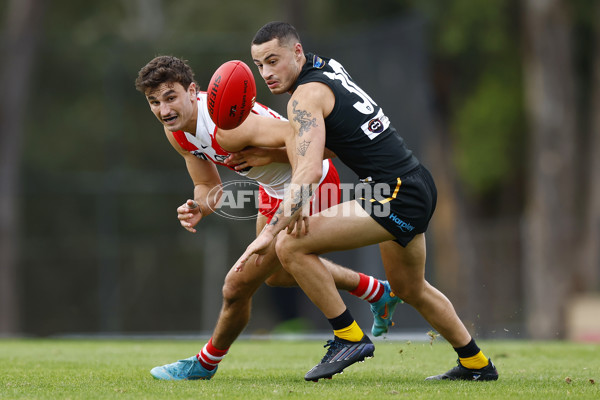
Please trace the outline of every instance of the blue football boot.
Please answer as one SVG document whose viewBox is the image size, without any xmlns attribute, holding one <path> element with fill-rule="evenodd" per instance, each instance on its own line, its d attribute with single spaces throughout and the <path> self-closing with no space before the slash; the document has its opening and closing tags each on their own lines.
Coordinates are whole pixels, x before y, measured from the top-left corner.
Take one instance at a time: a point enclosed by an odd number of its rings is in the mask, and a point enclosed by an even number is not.
<svg viewBox="0 0 600 400">
<path fill-rule="evenodd" d="M 154 378 L 162 380 L 210 380 L 217 370 L 218 366 L 211 371 L 204 368 L 198 361 L 196 356 L 192 356 L 192 357 L 169 364 L 153 368 L 150 372 Z"/>
<path fill-rule="evenodd" d="M 370 305 L 374 318 L 374 320 L 371 332 L 376 337 L 388 332 L 389 327 L 394 325 L 392 321 L 392 316 L 395 310 L 397 304 L 404 302 L 392 292 L 388 281 L 379 281 L 384 287 L 384 293 L 378 301 Z"/>
</svg>

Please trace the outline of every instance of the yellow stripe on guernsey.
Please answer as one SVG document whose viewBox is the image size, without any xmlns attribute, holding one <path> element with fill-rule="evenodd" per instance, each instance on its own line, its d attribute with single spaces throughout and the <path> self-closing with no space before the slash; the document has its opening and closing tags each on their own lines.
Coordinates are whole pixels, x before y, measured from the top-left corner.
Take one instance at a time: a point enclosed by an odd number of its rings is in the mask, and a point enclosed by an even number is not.
<svg viewBox="0 0 600 400">
<path fill-rule="evenodd" d="M 397 184 L 393 193 L 392 196 L 387 198 L 383 200 L 370 199 L 370 202 L 374 202 L 377 201 L 381 204 L 383 204 L 387 203 L 396 198 L 402 182 L 400 178 L 397 178 Z M 363 198 L 359 198 L 363 200 L 365 199 Z"/>
</svg>

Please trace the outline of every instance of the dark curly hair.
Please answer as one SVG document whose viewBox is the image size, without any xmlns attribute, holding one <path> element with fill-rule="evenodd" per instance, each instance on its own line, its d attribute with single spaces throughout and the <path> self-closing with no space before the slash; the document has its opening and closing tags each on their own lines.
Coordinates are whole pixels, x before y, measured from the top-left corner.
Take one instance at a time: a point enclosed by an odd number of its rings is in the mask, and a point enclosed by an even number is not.
<svg viewBox="0 0 600 400">
<path fill-rule="evenodd" d="M 153 90 L 163 83 L 180 83 L 186 90 L 194 80 L 194 74 L 191 68 L 186 61 L 172 56 L 158 56 L 153 59 L 140 70 L 136 79 L 135 84 L 137 90 L 144 94 L 149 90 Z"/>
</svg>

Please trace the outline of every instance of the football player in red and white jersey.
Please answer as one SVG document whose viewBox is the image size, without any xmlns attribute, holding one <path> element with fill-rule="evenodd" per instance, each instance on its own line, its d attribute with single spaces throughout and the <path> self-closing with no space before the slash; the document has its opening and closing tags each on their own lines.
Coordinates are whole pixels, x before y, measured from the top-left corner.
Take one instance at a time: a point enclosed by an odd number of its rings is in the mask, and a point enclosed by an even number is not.
<svg viewBox="0 0 600 400">
<path fill-rule="evenodd" d="M 188 172 L 194 183 L 194 196 L 177 209 L 181 226 L 193 233 L 201 219 L 213 212 L 217 206 L 222 185 L 216 165 L 223 165 L 260 184 L 260 213 L 257 218 L 257 235 L 263 229 L 283 198 L 285 186 L 291 181 L 292 171 L 284 146 L 285 136 L 291 134 L 290 124 L 273 110 L 256 103 L 251 114 L 239 127 L 231 130 L 220 130 L 210 119 L 206 105 L 206 93 L 199 91 L 193 79 L 193 72 L 185 61 L 172 56 L 158 56 L 142 68 L 136 81 L 136 88 L 145 95 L 153 113 L 163 126 L 167 139 L 185 160 Z M 230 271 L 225 278 L 222 309 L 212 337 L 197 355 L 174 363 L 153 368 L 151 373 L 155 378 L 169 380 L 194 379 L 211 379 L 229 348 L 249 321 L 252 296 L 264 281 L 271 286 L 298 286 L 293 277 L 282 269 L 272 245 L 257 265 L 256 256 L 248 262 L 253 265 L 242 272 Z M 391 291 L 388 283 L 343 267 L 323 258 L 323 263 L 335 279 L 337 287 L 369 302 L 374 316 L 373 333 L 377 336 L 386 332 L 391 324 L 391 316 L 396 305 L 401 302 Z M 330 160 L 324 160 L 321 185 L 328 184 L 327 189 L 334 185 L 336 191 L 332 194 L 330 190 L 322 191 L 326 199 L 313 199 L 314 211 L 318 212 L 323 202 L 326 208 L 339 202 L 339 176 Z M 236 160 L 237 167 L 230 166 L 231 160 Z"/>
</svg>

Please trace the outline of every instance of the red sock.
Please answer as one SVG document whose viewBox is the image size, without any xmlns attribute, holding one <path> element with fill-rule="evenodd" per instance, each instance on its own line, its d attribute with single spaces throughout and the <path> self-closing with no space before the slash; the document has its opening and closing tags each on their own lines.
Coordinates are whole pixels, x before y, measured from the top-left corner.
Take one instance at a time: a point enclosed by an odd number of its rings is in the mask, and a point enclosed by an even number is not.
<svg viewBox="0 0 600 400">
<path fill-rule="evenodd" d="M 229 348 L 222 350 L 215 348 L 212 344 L 212 336 L 208 342 L 203 348 L 196 356 L 199 362 L 205 369 L 210 370 L 215 369 L 227 353 Z"/>
<path fill-rule="evenodd" d="M 359 273 L 360 280 L 358 286 L 355 290 L 351 291 L 350 294 L 354 295 L 371 303 L 375 303 L 380 299 L 384 292 L 384 286 L 376 279 L 370 276 L 364 275 L 366 274 Z"/>
</svg>

